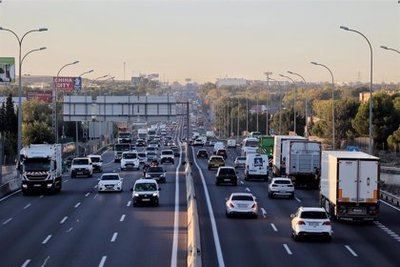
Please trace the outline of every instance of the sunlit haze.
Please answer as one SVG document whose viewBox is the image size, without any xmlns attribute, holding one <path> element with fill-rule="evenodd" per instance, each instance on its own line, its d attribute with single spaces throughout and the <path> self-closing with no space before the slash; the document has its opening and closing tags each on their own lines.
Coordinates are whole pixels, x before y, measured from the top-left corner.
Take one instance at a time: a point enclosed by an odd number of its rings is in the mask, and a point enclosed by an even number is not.
<svg viewBox="0 0 400 267">
<path fill-rule="evenodd" d="M 263 71 L 272 71 L 274 75 L 290 70 L 303 74 L 308 81 L 326 81 L 330 78 L 325 71 L 310 64 L 312 60 L 331 66 L 338 82 L 369 81 L 369 49 L 363 37 L 338 29 L 343 25 L 359 30 L 371 40 L 374 51 L 374 82 L 400 82 L 400 56 L 393 52 L 380 49 L 381 44 L 400 50 L 400 4 L 395 0 L 357 1 L 198 1 L 37 1 L 3 0 L 0 6 L 0 26 L 12 29 L 19 33 L 38 27 L 47 27 L 50 31 L 30 35 L 24 42 L 23 51 L 46 46 L 47 50 L 31 56 L 24 65 L 23 72 L 33 75 L 54 75 L 63 64 L 79 59 L 79 64 L 66 70 L 62 74 L 75 76 L 90 69 L 96 70 L 87 77 L 110 74 L 120 79 L 124 78 L 123 62 L 126 62 L 126 79 L 137 73 L 160 73 L 160 79 L 170 82 L 190 78 L 198 82 L 213 81 L 217 78 L 230 77 L 242 77 L 248 79 L 264 79 Z M 17 42 L 13 36 L 6 32 L 0 32 L 0 56 L 18 56 Z"/>
</svg>

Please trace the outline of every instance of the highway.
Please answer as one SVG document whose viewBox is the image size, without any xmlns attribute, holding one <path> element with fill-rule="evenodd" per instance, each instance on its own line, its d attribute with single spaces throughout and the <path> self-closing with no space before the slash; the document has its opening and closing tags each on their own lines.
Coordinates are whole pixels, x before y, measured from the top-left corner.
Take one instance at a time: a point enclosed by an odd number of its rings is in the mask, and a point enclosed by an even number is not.
<svg viewBox="0 0 400 267">
<path fill-rule="evenodd" d="M 184 167 L 180 166 L 176 174 L 179 159 L 175 159 L 175 165 L 164 165 L 167 171 L 167 184 L 161 184 L 160 201 L 160 207 L 131 207 L 131 189 L 135 180 L 141 176 L 142 171 L 128 171 L 120 172 L 119 163 L 113 163 L 113 151 L 107 151 L 103 154 L 104 172 L 119 172 L 124 179 L 123 193 L 96 193 L 97 180 L 102 174 L 96 174 L 91 178 L 77 178 L 71 179 L 67 173 L 63 176 L 63 188 L 61 194 L 23 196 L 20 192 L 2 199 L 0 203 L 0 236 L 1 266 L 158 266 L 168 266 L 173 263 L 180 267 L 186 265 L 186 191 L 183 171 Z M 180 178 L 175 179 L 177 173 Z"/>
<path fill-rule="evenodd" d="M 397 252 L 400 248 L 400 211 L 381 202 L 381 213 L 377 223 L 358 224 L 339 222 L 333 222 L 333 241 L 329 243 L 313 240 L 309 241 L 295 242 L 291 237 L 290 214 L 295 212 L 299 206 L 319 206 L 319 200 L 318 191 L 306 190 L 297 190 L 294 200 L 267 198 L 267 186 L 266 182 L 250 181 L 244 181 L 242 169 L 239 173 L 240 181 L 237 187 L 228 185 L 216 186 L 214 180 L 216 171 L 208 171 L 207 166 L 207 160 L 193 158 L 193 154 L 189 153 L 193 162 L 192 169 L 199 210 L 203 266 L 296 266 L 300 265 L 318 266 L 397 266 L 400 261 L 400 256 Z M 225 199 L 233 192 L 247 192 L 253 193 L 257 198 L 260 210 L 258 219 L 239 218 L 229 219 L 225 216 Z M 228 156 L 227 165 L 233 166 L 233 160 L 240 153 L 239 149 L 228 149 Z M 213 214 L 210 214 L 205 189 L 207 190 Z M 203 184 L 200 172 L 204 175 L 205 187 Z M 197 152 L 198 148 L 193 148 L 193 153 Z M 207 150 L 212 154 L 212 147 Z"/>
</svg>

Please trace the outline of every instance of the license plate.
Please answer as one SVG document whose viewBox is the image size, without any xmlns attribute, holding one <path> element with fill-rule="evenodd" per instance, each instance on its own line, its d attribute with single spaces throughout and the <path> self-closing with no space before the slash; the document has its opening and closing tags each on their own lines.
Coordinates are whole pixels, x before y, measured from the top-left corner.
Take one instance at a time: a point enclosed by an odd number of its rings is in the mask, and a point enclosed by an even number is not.
<svg viewBox="0 0 400 267">
<path fill-rule="evenodd" d="M 319 225 L 319 223 L 315 222 L 310 222 L 309 225 L 315 227 Z"/>
<path fill-rule="evenodd" d="M 41 187 L 41 184 L 35 184 L 32 186 L 37 187 Z"/>
<path fill-rule="evenodd" d="M 147 198 L 141 200 L 145 202 L 149 201 L 151 200 Z"/>
<path fill-rule="evenodd" d="M 224 181 L 230 181 L 230 179 L 224 179 Z"/>
<path fill-rule="evenodd" d="M 82 175 L 84 173 L 82 172 L 77 172 L 78 175 Z"/>
</svg>

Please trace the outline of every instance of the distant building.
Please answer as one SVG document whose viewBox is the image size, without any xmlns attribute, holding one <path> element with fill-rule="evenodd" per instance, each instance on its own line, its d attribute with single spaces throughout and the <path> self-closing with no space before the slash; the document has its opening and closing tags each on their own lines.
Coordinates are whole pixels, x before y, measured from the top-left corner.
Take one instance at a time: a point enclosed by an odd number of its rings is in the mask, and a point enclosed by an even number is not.
<svg viewBox="0 0 400 267">
<path fill-rule="evenodd" d="M 221 79 L 217 79 L 216 84 L 217 88 L 219 88 L 225 86 L 234 86 L 239 87 L 246 86 L 248 85 L 248 81 L 246 79 L 240 78 L 223 78 Z"/>
<path fill-rule="evenodd" d="M 370 97 L 370 93 L 368 92 L 360 92 L 359 95 L 359 100 L 361 103 L 365 103 L 369 101 Z M 390 96 L 391 96 L 397 93 L 393 90 L 380 90 L 382 91 L 378 91 L 371 93 L 374 95 L 378 93 L 384 92 L 385 93 Z"/>
</svg>

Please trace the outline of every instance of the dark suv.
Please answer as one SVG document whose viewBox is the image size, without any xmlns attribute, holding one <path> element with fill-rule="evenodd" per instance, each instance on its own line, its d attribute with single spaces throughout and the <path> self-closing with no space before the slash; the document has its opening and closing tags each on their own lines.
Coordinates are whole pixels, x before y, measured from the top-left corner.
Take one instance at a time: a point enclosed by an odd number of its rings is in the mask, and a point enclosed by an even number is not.
<svg viewBox="0 0 400 267">
<path fill-rule="evenodd" d="M 216 153 L 216 155 L 221 156 L 226 160 L 227 158 L 227 153 L 226 149 L 218 149 Z"/>
<path fill-rule="evenodd" d="M 197 158 L 201 158 L 208 159 L 208 154 L 207 150 L 203 149 L 200 149 L 197 153 Z"/>
<path fill-rule="evenodd" d="M 217 172 L 216 177 L 216 185 L 220 185 L 222 183 L 229 183 L 234 185 L 237 186 L 238 178 L 235 169 L 232 167 L 220 167 Z"/>
</svg>

